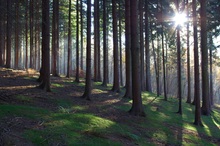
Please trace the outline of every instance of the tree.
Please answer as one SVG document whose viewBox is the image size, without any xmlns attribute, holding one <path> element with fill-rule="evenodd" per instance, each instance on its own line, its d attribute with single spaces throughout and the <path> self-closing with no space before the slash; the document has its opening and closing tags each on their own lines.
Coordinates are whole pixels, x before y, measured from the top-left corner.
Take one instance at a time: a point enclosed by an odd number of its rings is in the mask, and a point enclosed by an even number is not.
<svg viewBox="0 0 220 146">
<path fill-rule="evenodd" d="M 83 0 L 81 0 L 80 5 L 80 16 L 81 30 L 81 38 L 80 43 L 81 41 L 81 69 L 83 70 L 84 69 L 83 62 L 83 24 L 84 26 L 83 21 Z"/>
<path fill-rule="evenodd" d="M 196 0 L 194 0 L 192 1 L 193 13 L 193 26 L 194 36 L 193 34 L 194 40 L 194 72 L 195 78 L 194 76 L 195 84 L 194 93 L 195 109 L 195 117 L 194 124 L 197 125 L 202 126 L 201 116 L 200 99 L 200 89 L 199 85 L 200 87 L 199 72 L 199 64 L 198 41 L 198 37 L 197 22 L 196 5 Z"/>
<path fill-rule="evenodd" d="M 11 32 L 12 22 L 11 10 L 12 2 L 11 0 L 7 0 L 7 47 L 6 62 L 6 68 L 10 68 L 11 66 L 11 34 L 12 36 Z"/>
<path fill-rule="evenodd" d="M 33 0 L 30 0 L 29 5 L 29 22 L 30 36 L 30 60 L 29 58 L 30 62 L 30 68 L 31 68 L 35 67 L 33 66 L 33 62 L 34 50 L 33 52 L 34 48 L 34 45 L 33 36 L 34 38 L 33 33 L 33 24 L 34 20 L 32 19 L 34 19 L 33 4 Z"/>
<path fill-rule="evenodd" d="M 188 88 L 187 101 L 185 102 L 190 103 L 191 103 L 191 84 L 190 69 L 190 52 L 189 37 L 189 23 L 187 23 L 187 76 L 188 86 L 187 90 Z M 189 16 L 189 5 L 188 0 L 186 0 L 186 5 L 187 19 Z"/>
<path fill-rule="evenodd" d="M 131 31 L 131 42 L 132 66 L 132 95 L 133 97 L 132 102 L 132 106 L 129 112 L 130 112 L 130 114 L 137 116 L 145 116 L 144 110 L 143 108 L 141 94 L 140 75 L 140 48 L 138 48 L 138 34 L 137 30 L 138 26 L 137 11 L 138 7 L 138 0 L 131 0 L 130 3 L 130 21 L 131 27 L 130 25 Z"/>
<path fill-rule="evenodd" d="M 146 66 L 146 91 L 151 92 L 152 92 L 151 81 L 150 65 L 150 56 L 149 41 L 150 41 L 149 38 L 149 19 L 148 12 L 149 14 L 148 7 L 148 1 L 145 0 L 145 54 L 146 60 L 145 58 Z"/>
<path fill-rule="evenodd" d="M 46 91 L 50 92 L 51 91 L 50 86 L 50 26 L 49 11 L 50 9 L 49 4 L 49 0 L 42 0 L 42 63 L 41 72 L 40 72 L 42 77 L 42 81 L 39 87 L 45 90 Z"/>
<path fill-rule="evenodd" d="M 201 65 L 202 83 L 202 108 L 201 113 L 204 115 L 210 115 L 210 105 L 209 88 L 209 83 L 208 66 L 208 56 L 207 39 L 207 26 L 206 5 L 206 0 L 201 0 L 200 3 L 201 7 L 200 12 L 201 20 L 200 18 L 201 30 Z"/>
<path fill-rule="evenodd" d="M 177 41 L 177 70 L 178 86 L 178 90 L 177 94 L 178 92 L 179 104 L 179 108 L 177 113 L 182 114 L 182 90 L 181 75 L 181 48 L 180 44 L 181 46 L 180 39 L 180 25 L 178 25 L 177 28 L 177 39 L 176 37 Z M 177 12 L 179 13 L 179 0 L 177 0 L 176 3 Z"/>
<path fill-rule="evenodd" d="M 77 0 L 76 3 L 76 14 L 77 12 L 76 17 L 76 22 L 77 20 L 76 25 L 76 74 L 75 81 L 78 82 L 79 82 L 79 0 Z"/>
<path fill-rule="evenodd" d="M 3 8 L 4 7 L 1 7 L 0 12 L 1 12 L 0 15 L 0 66 L 3 66 L 3 56 L 4 42 L 4 17 L 3 19 L 4 15 L 3 11 L 4 13 Z M 3 4 L 3 0 L 0 0 L 0 6 L 4 5 Z"/>
<path fill-rule="evenodd" d="M 25 7 L 26 7 L 25 10 L 25 48 L 26 46 L 25 50 L 26 48 L 25 55 L 26 53 L 25 60 L 25 68 L 28 69 L 28 0 L 26 0 L 25 3 L 26 4 Z"/>
<path fill-rule="evenodd" d="M 107 64 L 108 60 L 108 56 L 107 43 L 106 26 L 107 23 L 106 20 L 107 22 L 106 17 L 106 0 L 103 0 L 103 81 L 102 85 L 106 87 L 107 87 L 108 73 L 108 62 Z"/>
<path fill-rule="evenodd" d="M 83 95 L 82 98 L 85 98 L 87 100 L 92 100 L 90 99 L 91 93 L 91 0 L 87 0 L 87 45 L 86 49 L 87 47 L 86 58 L 86 81 L 85 90 Z"/>
<path fill-rule="evenodd" d="M 53 18 L 52 22 L 53 20 L 52 27 L 52 72 L 53 76 L 59 76 L 59 0 L 53 0 Z"/>
<path fill-rule="evenodd" d="M 132 88 L 131 71 L 131 47 L 130 49 L 131 45 L 131 34 L 130 34 L 131 32 L 130 21 L 131 23 L 130 18 L 130 0 L 126 0 L 125 3 L 125 35 L 126 51 L 125 49 L 126 53 L 126 83 L 125 88 L 126 86 L 126 91 L 124 97 L 125 98 L 132 98 Z"/>
<path fill-rule="evenodd" d="M 20 43 L 19 36 L 19 28 L 20 30 L 19 25 L 19 1 L 16 1 L 15 12 L 16 17 L 15 15 L 16 19 L 15 26 L 15 69 L 18 69 L 19 55 L 19 50 L 20 52 L 19 46 L 20 48 L 19 43 Z"/>
<path fill-rule="evenodd" d="M 71 24 L 71 10 L 72 12 L 71 8 L 72 10 L 72 5 L 71 0 L 69 0 L 69 8 L 68 23 L 68 52 L 67 67 L 67 77 L 69 78 L 70 77 L 71 63 L 71 56 L 72 42 L 72 38 L 71 31 L 72 33 Z"/>
<path fill-rule="evenodd" d="M 118 62 L 119 64 L 118 55 L 118 37 L 117 22 L 117 13 L 116 8 L 117 10 L 116 0 L 112 0 L 112 8 L 113 24 L 113 48 L 114 64 L 114 78 L 112 91 L 115 92 L 120 92 L 119 77 L 119 66 Z"/>
</svg>

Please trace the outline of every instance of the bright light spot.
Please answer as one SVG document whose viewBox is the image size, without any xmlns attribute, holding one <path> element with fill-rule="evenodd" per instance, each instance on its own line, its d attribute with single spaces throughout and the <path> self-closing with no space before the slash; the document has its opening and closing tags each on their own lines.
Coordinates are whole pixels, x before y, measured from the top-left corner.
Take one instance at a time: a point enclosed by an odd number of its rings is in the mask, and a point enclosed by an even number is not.
<svg viewBox="0 0 220 146">
<path fill-rule="evenodd" d="M 173 18 L 173 22 L 174 20 L 176 27 L 178 25 L 182 25 L 187 21 L 186 14 L 182 13 L 176 13 L 175 17 Z"/>
</svg>

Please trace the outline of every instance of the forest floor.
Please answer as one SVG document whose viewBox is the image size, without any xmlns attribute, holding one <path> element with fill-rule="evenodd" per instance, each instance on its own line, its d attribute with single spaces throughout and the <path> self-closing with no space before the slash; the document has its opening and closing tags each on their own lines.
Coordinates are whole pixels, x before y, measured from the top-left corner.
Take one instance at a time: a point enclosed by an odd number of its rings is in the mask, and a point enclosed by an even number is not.
<svg viewBox="0 0 220 146">
<path fill-rule="evenodd" d="M 122 145 L 126 146 L 141 145 L 205 145 L 220 145 L 220 109 L 214 109 L 212 115 L 208 117 L 202 116 L 204 127 L 198 127 L 193 125 L 194 117 L 193 113 L 194 109 L 193 105 L 183 103 L 183 116 L 175 113 L 178 108 L 178 102 L 176 98 L 170 98 L 165 102 L 162 97 L 157 97 L 153 94 L 145 92 L 142 93 L 144 108 L 146 113 L 146 117 L 138 117 L 129 115 L 128 111 L 131 107 L 131 100 L 122 98 L 124 94 L 124 89 L 119 93 L 110 92 L 111 85 L 105 88 L 101 86 L 101 83 L 94 83 L 92 93 L 91 102 L 81 98 L 84 91 L 84 82 L 79 83 L 73 82 L 75 78 L 55 77 L 51 77 L 51 84 L 52 92 L 46 92 L 38 88 L 39 83 L 36 80 L 39 74 L 33 70 L 25 71 L 0 68 L 0 146 L 15 145 L 20 146 L 43 145 L 59 146 L 70 145 L 104 145 Z"/>
</svg>

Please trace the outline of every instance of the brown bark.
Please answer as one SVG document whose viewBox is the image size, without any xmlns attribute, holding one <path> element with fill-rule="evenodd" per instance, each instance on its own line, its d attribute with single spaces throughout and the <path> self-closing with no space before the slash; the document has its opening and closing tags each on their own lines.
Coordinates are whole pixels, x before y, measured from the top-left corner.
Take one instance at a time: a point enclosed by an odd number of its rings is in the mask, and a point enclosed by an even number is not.
<svg viewBox="0 0 220 146">
<path fill-rule="evenodd" d="M 107 43 L 106 26 L 107 22 L 106 24 L 106 0 L 103 0 L 103 81 L 102 85 L 106 87 L 107 87 L 107 79 L 108 75 L 107 77 L 108 71 L 108 63 L 107 65 L 108 56 Z"/>
<path fill-rule="evenodd" d="M 68 54 L 67 65 L 67 77 L 69 78 L 70 77 L 71 65 L 71 57 L 72 43 L 72 38 L 71 31 L 72 33 L 71 24 L 71 10 L 72 12 L 71 8 L 72 10 L 72 5 L 71 0 L 69 0 L 69 9 L 68 24 L 68 52 L 67 56 Z"/>
<path fill-rule="evenodd" d="M 1 8 L 0 19 L 0 66 L 3 66 L 3 56 L 4 42 L 4 12 Z M 4 5 L 3 4 L 3 0 L 0 0 L 0 6 Z"/>
<path fill-rule="evenodd" d="M 131 71 L 131 47 L 130 49 L 131 45 L 131 34 L 130 29 L 131 31 L 130 22 L 130 0 L 126 0 L 125 3 L 125 35 L 126 51 L 125 49 L 126 53 L 126 83 L 125 88 L 126 86 L 126 91 L 124 97 L 125 98 L 132 98 L 132 88 Z"/>
<path fill-rule="evenodd" d="M 85 98 L 87 100 L 92 100 L 90 99 L 91 95 L 91 87 L 92 89 L 91 84 L 92 84 L 91 81 L 91 0 L 88 0 L 87 3 L 87 49 L 86 56 L 87 54 L 86 59 L 86 80 L 85 91 L 82 97 L 83 98 Z"/>
<path fill-rule="evenodd" d="M 33 0 L 30 0 L 29 7 L 29 21 L 30 35 L 30 57 L 29 55 L 30 59 L 30 68 L 31 68 L 35 67 L 33 66 L 34 48 L 33 33 L 33 24 L 34 20 L 32 19 L 34 19 L 33 4 Z"/>
<path fill-rule="evenodd" d="M 195 108 L 195 116 L 194 123 L 195 125 L 199 125 L 202 126 L 201 116 L 200 99 L 200 89 L 199 85 L 200 87 L 199 70 L 199 57 L 198 53 L 199 55 L 198 48 L 198 37 L 197 22 L 196 5 L 196 0 L 191 1 L 194 3 L 192 4 L 193 10 L 193 26 L 194 36 L 193 34 L 194 40 L 194 68 L 195 84 L 194 94 Z"/>
<path fill-rule="evenodd" d="M 189 23 L 187 23 L 187 76 L 188 86 L 187 90 L 188 88 L 187 97 L 187 101 L 185 102 L 190 103 L 191 103 L 191 82 L 190 67 L 190 52 L 189 37 Z M 189 17 L 189 5 L 188 0 L 186 0 L 186 7 L 187 17 Z"/>
<path fill-rule="evenodd" d="M 12 16 L 10 15 L 11 13 L 11 7 L 12 3 L 11 3 L 12 1 L 11 0 L 7 0 L 7 50 L 6 54 L 7 52 L 6 57 L 6 68 L 10 68 L 11 66 L 11 32 L 12 20 Z"/>
<path fill-rule="evenodd" d="M 116 11 L 117 9 L 116 0 L 112 0 L 112 8 L 113 24 L 113 49 L 114 65 L 114 73 L 113 86 L 112 91 L 115 92 L 120 92 L 119 77 L 119 66 L 118 51 L 118 36 L 117 21 L 117 11 Z"/>
<path fill-rule="evenodd" d="M 81 41 L 80 39 L 81 43 L 81 47 L 80 45 L 81 49 L 81 65 L 80 63 L 81 67 L 82 71 L 84 68 L 83 64 L 84 66 L 83 59 L 84 57 L 83 56 L 84 52 L 82 51 L 84 50 L 83 47 L 83 0 L 81 0 L 80 5 L 80 16 L 81 30 L 80 29 L 81 33 Z"/>
<path fill-rule="evenodd" d="M 209 88 L 209 81 L 208 64 L 208 55 L 207 38 L 207 24 L 206 19 L 207 21 L 206 10 L 206 0 L 201 0 L 200 3 L 201 7 L 200 11 L 200 15 L 201 19 L 200 18 L 201 30 L 201 65 L 202 83 L 202 106 L 201 113 L 204 115 L 209 116 L 211 111 L 210 106 Z"/>
<path fill-rule="evenodd" d="M 149 19 L 148 12 L 149 14 L 148 9 L 148 1 L 145 1 L 145 54 L 146 60 L 145 58 L 146 62 L 146 91 L 151 92 L 152 92 L 151 81 L 150 63 L 150 56 L 149 41 L 150 43 L 149 36 Z"/>
<path fill-rule="evenodd" d="M 15 66 L 14 64 L 15 69 L 18 69 L 19 59 L 19 40 L 20 42 L 19 37 L 19 28 L 20 30 L 19 25 L 19 1 L 16 1 L 15 12 L 15 16 L 16 14 L 15 19 L 16 17 L 15 28 Z"/>
<path fill-rule="evenodd" d="M 26 54 L 25 61 L 25 68 L 28 69 L 28 0 L 24 1 L 26 2 L 25 15 L 25 50 L 26 48 L 25 53 Z"/>
<path fill-rule="evenodd" d="M 76 28 L 76 75 L 75 80 L 76 82 L 80 82 L 79 79 L 79 0 L 77 0 L 76 3 L 76 12 L 77 10 L 76 14 L 77 12 L 76 21 L 77 21 L 76 24 L 77 25 Z"/>
<path fill-rule="evenodd" d="M 44 90 L 49 92 L 51 91 L 50 86 L 50 50 L 49 46 L 50 42 L 50 29 L 49 12 L 49 0 L 42 0 L 42 68 L 41 73 L 42 77 L 42 81 L 40 85 L 40 88 L 44 89 Z"/>
<path fill-rule="evenodd" d="M 138 25 L 137 12 L 138 6 L 137 8 L 138 0 L 131 0 L 130 2 L 131 10 L 130 8 L 130 12 L 131 36 L 131 44 L 132 62 L 132 93 L 133 97 L 132 102 L 132 107 L 129 112 L 130 112 L 130 114 L 137 116 L 145 116 L 144 110 L 143 108 L 141 94 L 140 75 L 140 48 L 138 48 L 138 35 L 137 31 Z"/>
</svg>

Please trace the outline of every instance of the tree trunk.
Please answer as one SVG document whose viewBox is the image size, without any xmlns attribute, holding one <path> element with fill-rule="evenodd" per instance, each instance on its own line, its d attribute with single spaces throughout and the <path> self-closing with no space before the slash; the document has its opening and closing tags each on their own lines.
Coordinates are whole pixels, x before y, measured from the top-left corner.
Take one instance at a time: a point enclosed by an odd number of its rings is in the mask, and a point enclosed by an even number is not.
<svg viewBox="0 0 220 146">
<path fill-rule="evenodd" d="M 107 25 L 106 20 L 106 0 L 103 0 L 103 81 L 102 85 L 105 87 L 107 87 L 107 81 L 108 75 L 107 77 L 108 71 L 108 66 L 107 62 L 108 58 L 107 45 L 107 39 L 106 30 L 107 32 L 106 27 L 106 23 Z"/>
<path fill-rule="evenodd" d="M 195 86 L 194 93 L 195 109 L 195 115 L 194 124 L 197 125 L 202 126 L 201 116 L 200 99 L 200 87 L 199 70 L 199 57 L 198 53 L 199 55 L 198 48 L 198 39 L 197 22 L 196 5 L 196 0 L 191 1 L 194 3 L 192 4 L 193 10 L 193 26 L 194 36 L 193 34 L 194 40 L 194 70 Z"/>
<path fill-rule="evenodd" d="M 79 83 L 80 82 L 79 77 L 79 0 L 77 0 L 76 3 L 77 3 L 76 6 L 76 14 L 77 12 L 76 21 L 77 21 L 76 24 L 77 25 L 76 28 L 76 74 L 75 81 Z"/>
<path fill-rule="evenodd" d="M 0 20 L 0 66 L 3 66 L 3 56 L 4 42 L 4 12 L 2 8 L 1 7 Z M 3 0 L 0 0 L 0 6 L 3 6 Z"/>
<path fill-rule="evenodd" d="M 132 88 L 131 71 L 131 34 L 130 17 L 130 0 L 126 0 L 125 3 L 125 35 L 126 51 L 126 83 L 125 88 L 126 86 L 126 91 L 124 97 L 125 98 L 132 98 Z"/>
<path fill-rule="evenodd" d="M 132 106 L 129 112 L 130 112 L 130 114 L 137 116 L 145 116 L 144 110 L 143 108 L 141 94 L 140 75 L 140 48 L 138 48 L 138 35 L 137 31 L 138 25 L 138 19 L 137 13 L 138 5 L 138 0 L 131 0 L 130 3 L 131 8 L 130 12 L 131 36 L 131 44 L 132 62 L 132 96 L 133 94 Z"/>
<path fill-rule="evenodd" d="M 202 107 L 201 111 L 203 115 L 209 116 L 211 111 L 210 108 L 210 104 L 209 89 L 209 85 L 208 68 L 208 56 L 207 39 L 207 24 L 206 19 L 207 21 L 206 10 L 206 0 L 202 0 L 200 1 L 201 7 L 200 14 L 201 20 L 200 18 L 201 30 L 201 65 L 202 83 Z"/>
<path fill-rule="evenodd" d="M 12 22 L 11 9 L 12 3 L 11 3 L 12 1 L 11 0 L 7 0 L 7 47 L 6 62 L 6 68 L 11 68 L 11 32 Z"/>
<path fill-rule="evenodd" d="M 83 70 L 84 69 L 83 58 L 84 58 L 83 55 L 84 51 L 83 53 L 83 0 L 81 0 L 80 5 L 80 16 L 81 30 L 81 41 L 80 39 L 81 43 L 81 69 Z"/>
<path fill-rule="evenodd" d="M 150 56 L 149 41 L 150 43 L 149 36 L 149 23 L 148 19 L 149 21 L 148 8 L 148 1 L 145 1 L 145 55 L 146 59 L 145 57 L 146 63 L 146 91 L 151 92 L 152 92 L 151 81 L 150 63 Z"/>
<path fill-rule="evenodd" d="M 121 39 L 122 35 L 122 25 L 121 27 L 122 23 L 122 16 L 121 15 L 122 11 L 121 6 L 121 2 L 119 2 L 119 49 L 120 55 L 119 53 L 120 59 L 120 85 L 123 86 L 123 70 L 122 55 L 122 37 Z"/>
<path fill-rule="evenodd" d="M 34 19 L 33 4 L 33 0 L 30 0 L 29 5 L 29 19 L 30 17 L 29 21 L 30 35 L 30 57 L 29 55 L 30 59 L 30 68 L 33 68 L 33 61 L 34 57 L 33 59 L 34 55 L 34 48 L 33 43 L 34 45 L 33 38 L 33 24 L 34 20 L 32 19 Z"/>
<path fill-rule="evenodd" d="M 115 92 L 120 92 L 119 77 L 119 70 L 118 49 L 118 37 L 117 22 L 117 11 L 116 11 L 117 9 L 116 0 L 112 0 L 112 8 L 113 24 L 113 51 L 114 55 L 113 53 L 114 59 L 114 78 L 112 91 Z"/>
<path fill-rule="evenodd" d="M 143 0 L 139 0 L 139 26 L 140 32 L 139 30 L 140 36 L 140 69 L 141 85 L 141 90 L 144 91 L 145 87 L 144 72 L 144 43 L 143 28 Z"/>
<path fill-rule="evenodd" d="M 178 90 L 177 94 L 178 92 L 179 104 L 179 108 L 177 113 L 182 114 L 182 88 L 181 73 L 181 48 L 180 44 L 181 46 L 180 37 L 180 25 L 178 25 L 177 28 L 177 41 L 176 39 L 177 43 L 177 70 L 178 86 Z M 177 0 L 176 7 L 179 14 L 179 0 Z"/>
<path fill-rule="evenodd" d="M 25 55 L 26 53 L 25 62 L 25 68 L 28 69 L 28 0 L 26 0 L 25 16 L 25 46 L 26 52 Z"/>
<path fill-rule="evenodd" d="M 186 103 L 191 103 L 191 82 L 190 67 L 190 52 L 189 37 L 189 23 L 187 23 L 187 74 L 188 86 L 188 90 L 187 99 Z M 187 17 L 189 17 L 189 7 L 188 0 L 186 0 L 187 12 Z"/>
<path fill-rule="evenodd" d="M 209 47 L 209 55 L 210 69 L 210 77 L 209 75 L 210 81 L 210 108 L 214 105 L 213 96 L 213 71 L 212 70 L 213 66 L 212 68 L 213 64 L 213 59 L 212 61 L 213 57 L 212 51 L 213 49 L 213 42 L 212 35 L 211 33 L 209 37 L 210 41 L 210 46 L 212 47 Z"/>
<path fill-rule="evenodd" d="M 42 68 L 41 73 L 42 77 L 42 81 L 40 85 L 40 88 L 44 89 L 44 90 L 49 92 L 51 91 L 50 86 L 50 26 L 49 11 L 50 9 L 49 4 L 49 0 L 42 0 L 42 34 Z"/>
<path fill-rule="evenodd" d="M 71 0 L 69 0 L 69 9 L 68 24 L 68 52 L 67 56 L 68 54 L 67 65 L 67 77 L 70 78 L 71 64 L 71 56 L 72 44 L 72 40 L 71 29 L 72 31 L 71 26 L 71 10 L 72 12 L 71 8 L 72 10 L 72 5 Z"/>
<path fill-rule="evenodd" d="M 15 12 L 15 16 L 16 14 L 15 19 L 16 19 L 15 26 L 15 63 L 14 68 L 17 69 L 18 69 L 19 55 L 19 40 L 20 42 L 19 37 L 19 28 L 20 30 L 19 25 L 19 1 L 16 1 Z"/>
<path fill-rule="evenodd" d="M 83 98 L 84 98 L 88 100 L 92 100 L 90 99 L 91 95 L 91 87 L 92 89 L 91 84 L 91 0 L 88 0 L 87 3 L 87 49 L 86 64 L 86 80 L 85 91 L 82 97 Z"/>
</svg>

